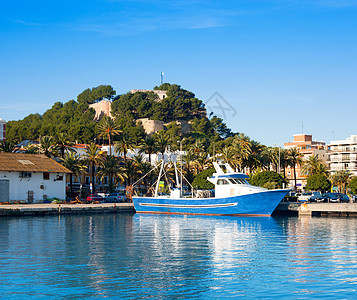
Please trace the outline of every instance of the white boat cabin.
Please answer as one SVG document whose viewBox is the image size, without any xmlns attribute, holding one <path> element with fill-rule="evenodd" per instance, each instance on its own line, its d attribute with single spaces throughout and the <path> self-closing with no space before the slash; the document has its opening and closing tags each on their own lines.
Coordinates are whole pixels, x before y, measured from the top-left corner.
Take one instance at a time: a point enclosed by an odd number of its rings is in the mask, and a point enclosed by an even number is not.
<svg viewBox="0 0 357 300">
<path fill-rule="evenodd" d="M 206 179 L 215 185 L 215 197 L 218 198 L 224 197 L 237 196 L 254 193 L 261 192 L 267 189 L 250 185 L 246 179 L 250 177 L 243 173 L 236 172 L 227 164 L 220 165 L 216 162 L 213 163 L 216 173 Z"/>
</svg>

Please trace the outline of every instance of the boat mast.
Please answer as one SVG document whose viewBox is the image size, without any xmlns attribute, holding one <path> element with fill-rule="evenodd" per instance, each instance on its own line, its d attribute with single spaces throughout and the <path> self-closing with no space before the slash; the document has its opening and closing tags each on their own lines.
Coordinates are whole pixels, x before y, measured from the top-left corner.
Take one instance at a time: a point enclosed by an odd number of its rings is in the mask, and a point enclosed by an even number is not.
<svg viewBox="0 0 357 300">
<path fill-rule="evenodd" d="M 181 174 L 180 189 L 180 197 L 182 197 L 182 190 L 183 180 L 182 176 L 183 177 L 182 173 L 183 169 L 182 171 L 182 166 L 183 162 L 182 161 L 182 139 L 180 142 L 180 162 Z"/>
<path fill-rule="evenodd" d="M 178 176 L 178 172 L 177 168 L 176 163 L 174 163 L 175 171 L 176 182 L 176 186 L 179 187 L 180 185 L 179 179 Z"/>
<path fill-rule="evenodd" d="M 155 190 L 155 197 L 159 196 L 158 195 L 158 192 L 159 184 L 161 177 L 163 169 L 164 163 L 164 161 L 162 161 L 162 162 L 158 178 Z"/>
</svg>

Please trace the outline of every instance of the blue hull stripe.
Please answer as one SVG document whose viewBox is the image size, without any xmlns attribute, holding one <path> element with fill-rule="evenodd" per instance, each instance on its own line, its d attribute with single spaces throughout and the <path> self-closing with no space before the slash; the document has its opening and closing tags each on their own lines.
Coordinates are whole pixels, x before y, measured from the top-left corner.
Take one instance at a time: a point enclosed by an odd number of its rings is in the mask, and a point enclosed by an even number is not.
<svg viewBox="0 0 357 300">
<path fill-rule="evenodd" d="M 164 207 L 181 208 L 213 208 L 222 207 L 235 206 L 238 204 L 236 203 L 219 204 L 203 205 L 186 205 L 168 204 L 149 203 L 141 203 L 138 205 L 143 206 Z"/>
</svg>

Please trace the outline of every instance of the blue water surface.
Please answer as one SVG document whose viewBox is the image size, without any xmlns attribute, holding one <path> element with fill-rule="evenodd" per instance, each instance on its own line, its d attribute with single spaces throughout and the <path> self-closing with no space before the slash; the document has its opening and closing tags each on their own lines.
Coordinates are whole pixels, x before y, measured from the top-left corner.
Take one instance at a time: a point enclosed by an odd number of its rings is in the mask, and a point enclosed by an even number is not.
<svg viewBox="0 0 357 300">
<path fill-rule="evenodd" d="M 357 294 L 357 219 L 353 218 L 241 217 L 212 217 L 119 214 L 113 215 L 28 217 L 24 218 L 0 218 L 0 297 L 8 299 L 56 299 L 60 298 L 73 299 L 113 298 L 118 299 L 172 299 L 251 298 L 281 298 L 291 299 L 332 298 L 355 298 Z"/>
</svg>

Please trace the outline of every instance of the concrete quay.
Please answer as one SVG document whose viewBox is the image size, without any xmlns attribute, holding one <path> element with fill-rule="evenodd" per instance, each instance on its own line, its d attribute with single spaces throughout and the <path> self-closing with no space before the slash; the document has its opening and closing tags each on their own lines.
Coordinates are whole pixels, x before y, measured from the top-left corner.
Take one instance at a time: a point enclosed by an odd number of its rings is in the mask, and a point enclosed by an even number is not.
<svg viewBox="0 0 357 300">
<path fill-rule="evenodd" d="M 289 214 L 303 216 L 357 216 L 357 203 L 311 203 L 283 202 L 279 204 L 274 213 L 279 214 Z"/>
<path fill-rule="evenodd" d="M 135 211 L 134 207 L 132 203 L 101 203 L 99 204 L 20 204 L 0 205 L 0 217 L 15 216 L 32 216 L 55 215 L 77 214 L 116 213 L 128 213 L 126 212 L 134 213 Z"/>
</svg>

